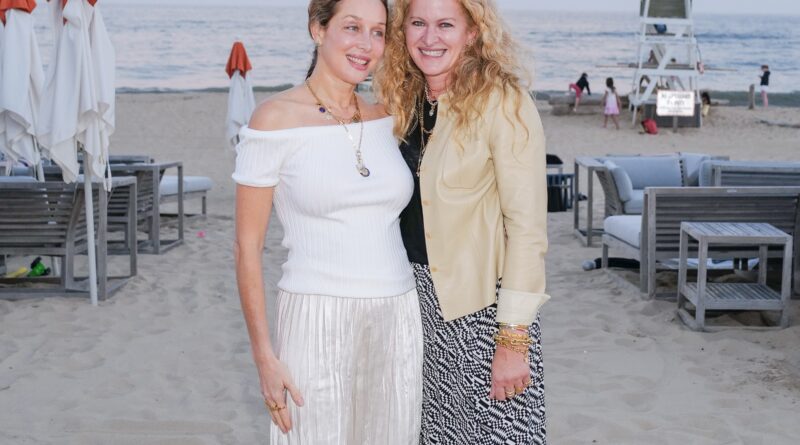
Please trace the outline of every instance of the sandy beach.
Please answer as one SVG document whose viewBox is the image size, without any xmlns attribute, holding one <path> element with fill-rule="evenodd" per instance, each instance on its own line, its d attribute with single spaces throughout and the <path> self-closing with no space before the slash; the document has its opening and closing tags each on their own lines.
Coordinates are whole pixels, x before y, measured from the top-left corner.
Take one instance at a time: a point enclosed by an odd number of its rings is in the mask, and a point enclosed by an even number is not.
<svg viewBox="0 0 800 445">
<path fill-rule="evenodd" d="M 227 95 L 221 93 L 118 95 L 116 132 L 112 140 L 112 154 L 147 154 L 161 161 L 183 160 L 186 174 L 208 176 L 216 183 L 209 197 L 209 217 L 188 222 L 185 244 L 161 256 L 144 255 L 139 258 L 139 274 L 112 298 L 96 307 L 81 299 L 56 298 L 11 302 L 0 300 L 0 444 L 161 445 L 266 444 L 269 418 L 262 402 L 237 295 L 232 257 L 234 185 L 230 178 L 235 156 L 223 137 Z M 738 327 L 714 333 L 690 332 L 675 316 L 675 302 L 645 300 L 633 283 L 636 274 L 598 270 L 583 272 L 581 262 L 600 256 L 600 247 L 584 248 L 572 234 L 572 212 L 549 214 L 548 292 L 554 297 L 542 311 L 549 443 L 554 444 L 699 444 L 788 445 L 797 443 L 800 433 L 800 300 L 793 300 L 789 329 L 759 332 Z M 759 120 L 800 124 L 797 108 L 748 109 L 732 107 L 714 108 L 703 130 L 662 131 L 658 136 L 641 135 L 623 117 L 622 130 L 602 129 L 602 115 L 553 116 L 541 105 L 549 152 L 561 156 L 569 173 L 575 156 L 614 153 L 657 153 L 681 151 L 727 155 L 736 160 L 798 160 L 800 130 L 769 126 Z M 271 297 L 285 251 L 280 247 L 281 227 L 273 223 L 264 260 Z M 725 325 L 738 326 L 742 320 L 726 316 Z M 119 258 L 111 258 L 112 266 L 125 263 Z M 190 202 L 188 210 L 198 209 L 198 202 Z"/>
</svg>

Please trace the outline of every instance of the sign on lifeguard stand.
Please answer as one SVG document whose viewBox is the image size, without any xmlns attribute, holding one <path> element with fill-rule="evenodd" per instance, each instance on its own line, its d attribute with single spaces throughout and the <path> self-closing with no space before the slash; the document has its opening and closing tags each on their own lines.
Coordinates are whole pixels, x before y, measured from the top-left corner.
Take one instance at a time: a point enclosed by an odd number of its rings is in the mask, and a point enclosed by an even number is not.
<svg viewBox="0 0 800 445">
<path fill-rule="evenodd" d="M 694 91 L 659 90 L 657 95 L 656 114 L 659 116 L 673 116 L 673 131 L 677 132 L 679 117 L 694 117 L 696 109 L 695 104 L 695 95 Z"/>
</svg>

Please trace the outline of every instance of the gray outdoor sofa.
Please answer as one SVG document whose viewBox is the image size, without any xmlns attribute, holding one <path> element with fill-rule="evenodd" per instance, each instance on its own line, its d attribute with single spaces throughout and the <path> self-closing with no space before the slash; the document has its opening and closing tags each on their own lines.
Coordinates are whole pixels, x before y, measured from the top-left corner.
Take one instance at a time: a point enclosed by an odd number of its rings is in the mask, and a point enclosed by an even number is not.
<svg viewBox="0 0 800 445">
<path fill-rule="evenodd" d="M 619 255 L 640 261 L 640 289 L 651 297 L 656 297 L 655 274 L 659 263 L 679 257 L 679 232 L 681 222 L 695 221 L 702 222 L 753 222 L 768 223 L 793 236 L 798 233 L 800 226 L 800 213 L 797 208 L 800 201 L 800 187 L 650 187 L 644 191 L 644 212 L 640 215 L 614 215 L 605 219 L 604 226 L 602 260 L 603 267 L 607 267 L 610 249 Z M 745 249 L 732 245 L 709 251 L 709 258 L 724 259 L 748 258 L 753 255 L 752 249 Z M 800 289 L 800 261 L 797 237 L 794 239 L 794 290 Z"/>
</svg>

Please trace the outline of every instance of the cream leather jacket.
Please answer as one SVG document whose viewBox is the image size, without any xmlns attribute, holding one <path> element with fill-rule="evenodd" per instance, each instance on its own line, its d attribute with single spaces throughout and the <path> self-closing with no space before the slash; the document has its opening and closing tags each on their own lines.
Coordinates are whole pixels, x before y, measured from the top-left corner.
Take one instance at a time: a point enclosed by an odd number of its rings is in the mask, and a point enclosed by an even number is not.
<svg viewBox="0 0 800 445">
<path fill-rule="evenodd" d="M 547 250 L 547 198 L 545 138 L 539 114 L 530 96 L 510 92 L 505 99 L 499 87 L 491 96 L 480 118 L 475 121 L 470 132 L 457 130 L 454 114 L 450 112 L 446 95 L 440 98 L 436 125 L 421 164 L 421 195 L 428 257 L 435 288 L 445 320 L 452 320 L 478 311 L 494 303 L 498 303 L 497 321 L 518 324 L 530 324 L 536 318 L 539 309 L 550 297 L 545 294 L 545 254 Z M 520 115 L 528 130 L 517 120 L 514 99 L 517 95 L 522 102 Z M 496 282 L 502 277 L 502 286 L 496 299 Z"/>
</svg>

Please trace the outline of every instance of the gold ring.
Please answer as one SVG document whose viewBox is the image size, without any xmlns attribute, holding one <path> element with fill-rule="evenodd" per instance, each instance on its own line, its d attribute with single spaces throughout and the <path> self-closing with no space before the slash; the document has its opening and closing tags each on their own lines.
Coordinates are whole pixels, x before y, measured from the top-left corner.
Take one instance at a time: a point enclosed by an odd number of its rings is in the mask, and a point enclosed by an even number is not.
<svg viewBox="0 0 800 445">
<path fill-rule="evenodd" d="M 515 386 L 515 391 L 517 395 L 524 393 L 525 389 L 525 387 L 524 387 L 520 389 Z"/>
<path fill-rule="evenodd" d="M 505 396 L 508 398 L 514 397 L 516 394 L 516 392 L 512 390 L 513 391 L 505 391 Z"/>
<path fill-rule="evenodd" d="M 528 382 L 524 382 L 525 387 L 527 387 L 531 385 L 532 381 L 530 380 L 526 381 Z"/>
<path fill-rule="evenodd" d="M 266 400 L 264 400 L 265 406 L 271 411 L 277 411 L 284 408 L 286 407 L 281 407 L 277 402 L 273 402 L 272 404 Z"/>
</svg>

